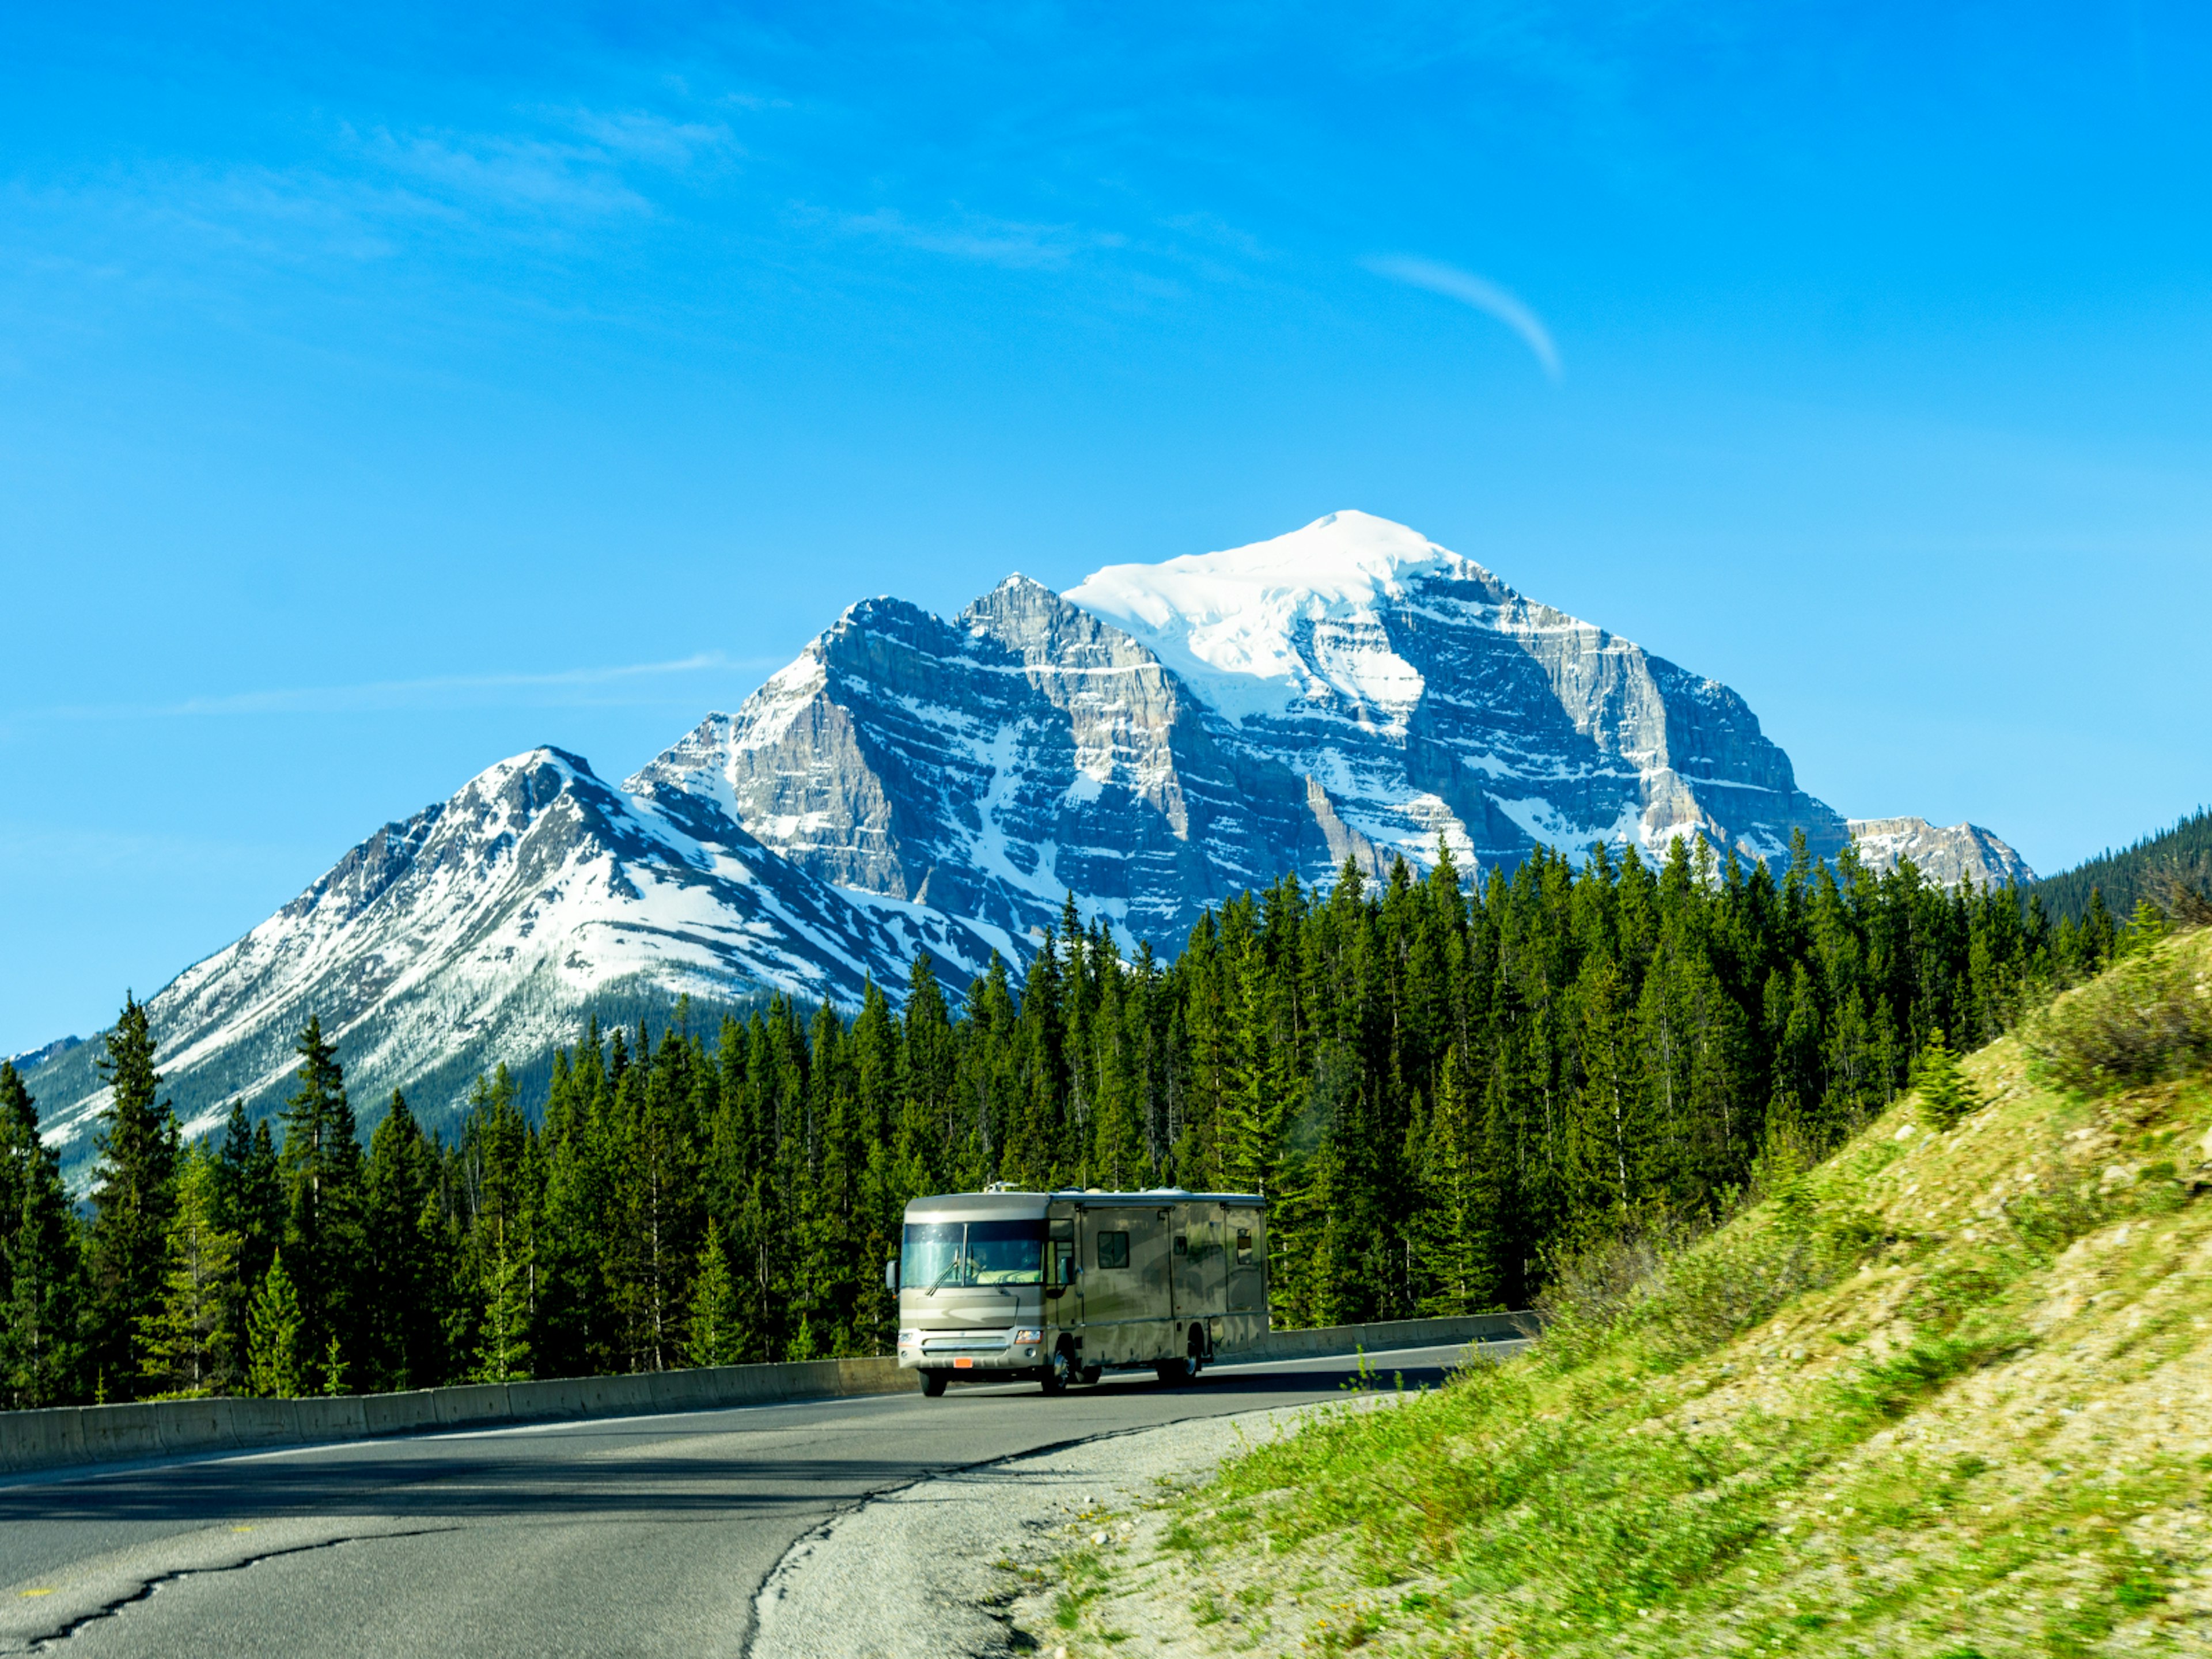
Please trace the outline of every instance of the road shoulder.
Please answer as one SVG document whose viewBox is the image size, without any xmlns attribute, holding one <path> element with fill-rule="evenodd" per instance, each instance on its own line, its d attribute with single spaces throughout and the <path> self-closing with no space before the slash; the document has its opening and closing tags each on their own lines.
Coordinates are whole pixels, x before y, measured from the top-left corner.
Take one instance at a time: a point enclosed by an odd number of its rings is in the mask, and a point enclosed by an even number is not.
<svg viewBox="0 0 2212 1659">
<path fill-rule="evenodd" d="M 1103 1437 L 921 1481 L 847 1511 L 793 1545 L 759 1592 L 750 1659 L 988 1659 L 1053 1646 L 1035 1624 L 1038 1600 L 1063 1552 L 1102 1536 L 1109 1542 L 1129 1540 L 1169 1499 L 1243 1448 L 1279 1434 L 1324 1402 L 1176 1422 L 1162 1427 Z"/>
</svg>

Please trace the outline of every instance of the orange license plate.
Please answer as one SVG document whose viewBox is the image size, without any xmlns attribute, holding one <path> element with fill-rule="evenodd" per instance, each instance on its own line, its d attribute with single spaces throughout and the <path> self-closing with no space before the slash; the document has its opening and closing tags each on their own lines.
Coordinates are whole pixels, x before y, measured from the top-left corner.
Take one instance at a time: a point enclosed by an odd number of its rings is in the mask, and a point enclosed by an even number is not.
<svg viewBox="0 0 2212 1659">
<path fill-rule="evenodd" d="M 969 1369 L 973 1367 L 974 1362 L 972 1358 L 967 1357 L 961 1357 L 954 1358 L 954 1369 Z"/>
</svg>

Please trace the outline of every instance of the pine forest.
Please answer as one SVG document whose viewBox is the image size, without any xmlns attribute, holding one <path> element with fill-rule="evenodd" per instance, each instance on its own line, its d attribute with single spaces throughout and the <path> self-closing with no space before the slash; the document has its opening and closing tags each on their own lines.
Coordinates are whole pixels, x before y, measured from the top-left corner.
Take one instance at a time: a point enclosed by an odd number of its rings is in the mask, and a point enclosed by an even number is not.
<svg viewBox="0 0 2212 1659">
<path fill-rule="evenodd" d="M 890 1351 L 894 1304 L 881 1279 L 908 1197 L 983 1187 L 1231 1189 L 1269 1198 L 1273 1316 L 1279 1325 L 1329 1324 L 1522 1307 L 1565 1256 L 1626 1225 L 1698 1225 L 1725 1214 L 1784 1161 L 1800 1167 L 1877 1113 L 1921 1069 L 1994 1037 L 2034 1004 L 2160 929 L 2148 904 L 2122 927 L 2094 896 L 2076 921 L 2011 890 L 1941 891 L 1913 873 L 1814 862 L 1801 843 L 1779 872 L 1677 840 L 1662 863 L 1595 848 L 1581 864 L 1547 852 L 1467 884 L 1446 853 L 1426 877 L 1400 863 L 1379 883 L 1351 866 L 1323 893 L 1287 878 L 1211 912 L 1170 963 L 1067 910 L 1018 983 L 1002 962 L 963 989 L 916 960 L 898 1006 L 873 987 L 857 1012 L 776 1000 L 715 1030 L 586 1029 L 555 1061 L 543 1110 L 526 1110 L 506 1070 L 478 1080 L 453 1139 L 426 1133 L 405 1099 L 350 1102 L 334 1044 L 312 1018 L 299 1036 L 296 1088 L 274 1125 L 234 1108 L 225 1129 L 189 1143 L 161 1093 L 155 1032 L 131 1000 L 104 1040 L 112 1096 L 90 1193 L 74 1202 L 21 1077 L 0 1065 L 0 1374 L 12 1407 L 196 1395 L 367 1391 Z"/>
</svg>

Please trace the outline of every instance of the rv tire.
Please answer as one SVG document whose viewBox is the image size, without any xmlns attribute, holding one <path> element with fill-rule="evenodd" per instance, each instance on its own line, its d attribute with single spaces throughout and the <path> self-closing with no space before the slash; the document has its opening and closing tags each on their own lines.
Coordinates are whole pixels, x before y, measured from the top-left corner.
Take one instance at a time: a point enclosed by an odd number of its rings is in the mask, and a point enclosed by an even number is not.
<svg viewBox="0 0 2212 1659">
<path fill-rule="evenodd" d="M 1154 1366 L 1158 1381 L 1164 1386 L 1179 1386 L 1194 1380 L 1201 1370 L 1204 1349 L 1203 1338 L 1199 1329 L 1194 1328 L 1189 1335 L 1186 1354 L 1182 1358 L 1160 1361 Z"/>
<path fill-rule="evenodd" d="M 1075 1378 L 1077 1370 L 1072 1343 L 1063 1336 L 1054 1349 L 1048 1362 L 1041 1372 L 1041 1386 L 1045 1395 L 1062 1395 Z"/>
<path fill-rule="evenodd" d="M 919 1372 L 921 1390 L 927 1397 L 936 1398 L 944 1395 L 948 1380 L 941 1370 L 923 1370 Z"/>
</svg>

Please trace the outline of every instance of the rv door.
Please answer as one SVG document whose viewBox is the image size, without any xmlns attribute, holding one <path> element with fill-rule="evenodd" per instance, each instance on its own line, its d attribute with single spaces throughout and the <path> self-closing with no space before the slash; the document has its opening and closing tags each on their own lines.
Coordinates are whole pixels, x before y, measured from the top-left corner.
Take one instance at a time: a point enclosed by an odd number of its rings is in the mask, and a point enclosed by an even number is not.
<svg viewBox="0 0 2212 1659">
<path fill-rule="evenodd" d="M 1224 1218 L 1228 1286 L 1227 1304 L 1228 1312 L 1265 1315 L 1267 1307 L 1266 1279 L 1267 1249 L 1262 1215 L 1255 1210 L 1231 1208 Z"/>
<path fill-rule="evenodd" d="M 1080 1328 L 1083 1323 L 1083 1277 L 1077 1241 L 1075 1219 L 1071 1215 L 1056 1215 L 1048 1219 L 1048 1252 L 1046 1269 L 1048 1286 L 1058 1291 L 1056 1296 L 1048 1295 L 1048 1313 L 1049 1322 L 1062 1328 Z"/>
</svg>

